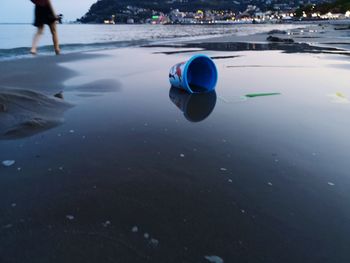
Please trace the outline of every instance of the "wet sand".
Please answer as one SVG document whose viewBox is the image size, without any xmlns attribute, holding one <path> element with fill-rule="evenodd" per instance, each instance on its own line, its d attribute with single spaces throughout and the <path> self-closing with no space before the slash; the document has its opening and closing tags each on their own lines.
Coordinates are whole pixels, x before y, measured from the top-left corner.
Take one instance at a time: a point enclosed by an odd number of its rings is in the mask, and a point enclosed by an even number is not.
<svg viewBox="0 0 350 263">
<path fill-rule="evenodd" d="M 222 41 L 210 47 L 200 46 L 201 52 L 214 57 L 220 74 L 216 93 L 197 96 L 171 90 L 168 81 L 168 69 L 174 64 L 198 53 L 198 47 L 180 45 L 177 49 L 172 46 L 133 48 L 1 62 L 0 81 L 0 160 L 16 161 L 9 167 L 0 164 L 0 262 L 279 262 L 347 262 L 349 258 L 350 209 L 348 203 L 350 196 L 349 162 L 350 146 L 350 92 L 349 57 L 340 54 L 285 52 L 278 50 L 222 50 Z M 257 93 L 279 93 L 273 96 L 253 97 L 245 96 Z"/>
</svg>

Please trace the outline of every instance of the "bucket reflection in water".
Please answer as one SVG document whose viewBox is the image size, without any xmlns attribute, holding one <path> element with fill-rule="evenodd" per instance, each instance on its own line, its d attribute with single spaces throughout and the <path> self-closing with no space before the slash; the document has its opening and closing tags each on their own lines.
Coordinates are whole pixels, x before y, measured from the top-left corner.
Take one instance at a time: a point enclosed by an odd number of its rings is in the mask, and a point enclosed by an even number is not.
<svg viewBox="0 0 350 263">
<path fill-rule="evenodd" d="M 183 90 L 173 87 L 169 91 L 169 96 L 172 102 L 183 112 L 186 119 L 192 122 L 199 122 L 205 119 L 211 114 L 215 107 L 217 98 L 216 93 L 214 90 L 210 92 L 204 93 L 196 93 L 190 94 Z"/>
</svg>

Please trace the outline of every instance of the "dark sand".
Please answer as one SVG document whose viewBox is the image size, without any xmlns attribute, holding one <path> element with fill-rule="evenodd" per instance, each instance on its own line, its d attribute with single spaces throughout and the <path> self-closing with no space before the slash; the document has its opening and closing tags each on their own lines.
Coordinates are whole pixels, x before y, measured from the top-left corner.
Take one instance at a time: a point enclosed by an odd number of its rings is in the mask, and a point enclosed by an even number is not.
<svg viewBox="0 0 350 263">
<path fill-rule="evenodd" d="M 30 263 L 55 262 L 208 262 L 280 262 L 348 262 L 350 257 L 350 186 L 349 167 L 350 146 L 349 57 L 319 53 L 283 53 L 279 51 L 201 51 L 216 58 L 219 80 L 216 93 L 194 96 L 171 90 L 167 79 L 169 67 L 199 52 L 190 53 L 188 48 L 155 47 L 151 48 L 132 48 L 101 52 L 64 55 L 60 57 L 41 57 L 0 63 L 0 160 L 16 160 L 11 167 L 0 166 L 0 262 Z M 244 94 L 259 93 L 279 93 L 281 95 L 247 98 Z M 42 120 L 38 125 L 24 125 L 34 119 Z M 187 53 L 173 53 L 184 49 Z"/>
</svg>

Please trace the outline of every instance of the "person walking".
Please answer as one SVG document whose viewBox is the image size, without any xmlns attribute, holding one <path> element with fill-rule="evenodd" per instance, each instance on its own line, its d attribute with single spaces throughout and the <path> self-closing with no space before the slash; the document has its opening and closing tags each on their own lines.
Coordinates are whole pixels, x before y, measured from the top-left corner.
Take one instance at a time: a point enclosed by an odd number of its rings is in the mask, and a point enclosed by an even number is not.
<svg viewBox="0 0 350 263">
<path fill-rule="evenodd" d="M 46 24 L 49 26 L 52 36 L 55 51 L 56 55 L 60 55 L 60 50 L 56 25 L 56 21 L 60 19 L 56 14 L 53 8 L 50 0 L 31 0 L 35 5 L 35 17 L 34 26 L 37 27 L 37 31 L 34 36 L 30 53 L 34 55 L 37 54 L 37 46 L 40 38 L 44 31 L 44 25 Z"/>
</svg>

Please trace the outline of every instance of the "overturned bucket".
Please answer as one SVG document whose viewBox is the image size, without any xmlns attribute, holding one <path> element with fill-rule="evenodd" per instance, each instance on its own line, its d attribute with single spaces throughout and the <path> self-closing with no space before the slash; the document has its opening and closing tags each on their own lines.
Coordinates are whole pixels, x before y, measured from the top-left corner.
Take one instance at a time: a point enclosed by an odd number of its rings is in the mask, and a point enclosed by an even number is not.
<svg viewBox="0 0 350 263">
<path fill-rule="evenodd" d="M 174 87 L 183 89 L 190 93 L 200 93 L 209 92 L 214 90 L 217 82 L 218 75 L 216 66 L 212 59 L 207 56 L 203 55 L 196 55 L 192 57 L 186 62 L 183 62 L 175 65 L 170 69 L 169 78 L 170 83 Z"/>
</svg>

